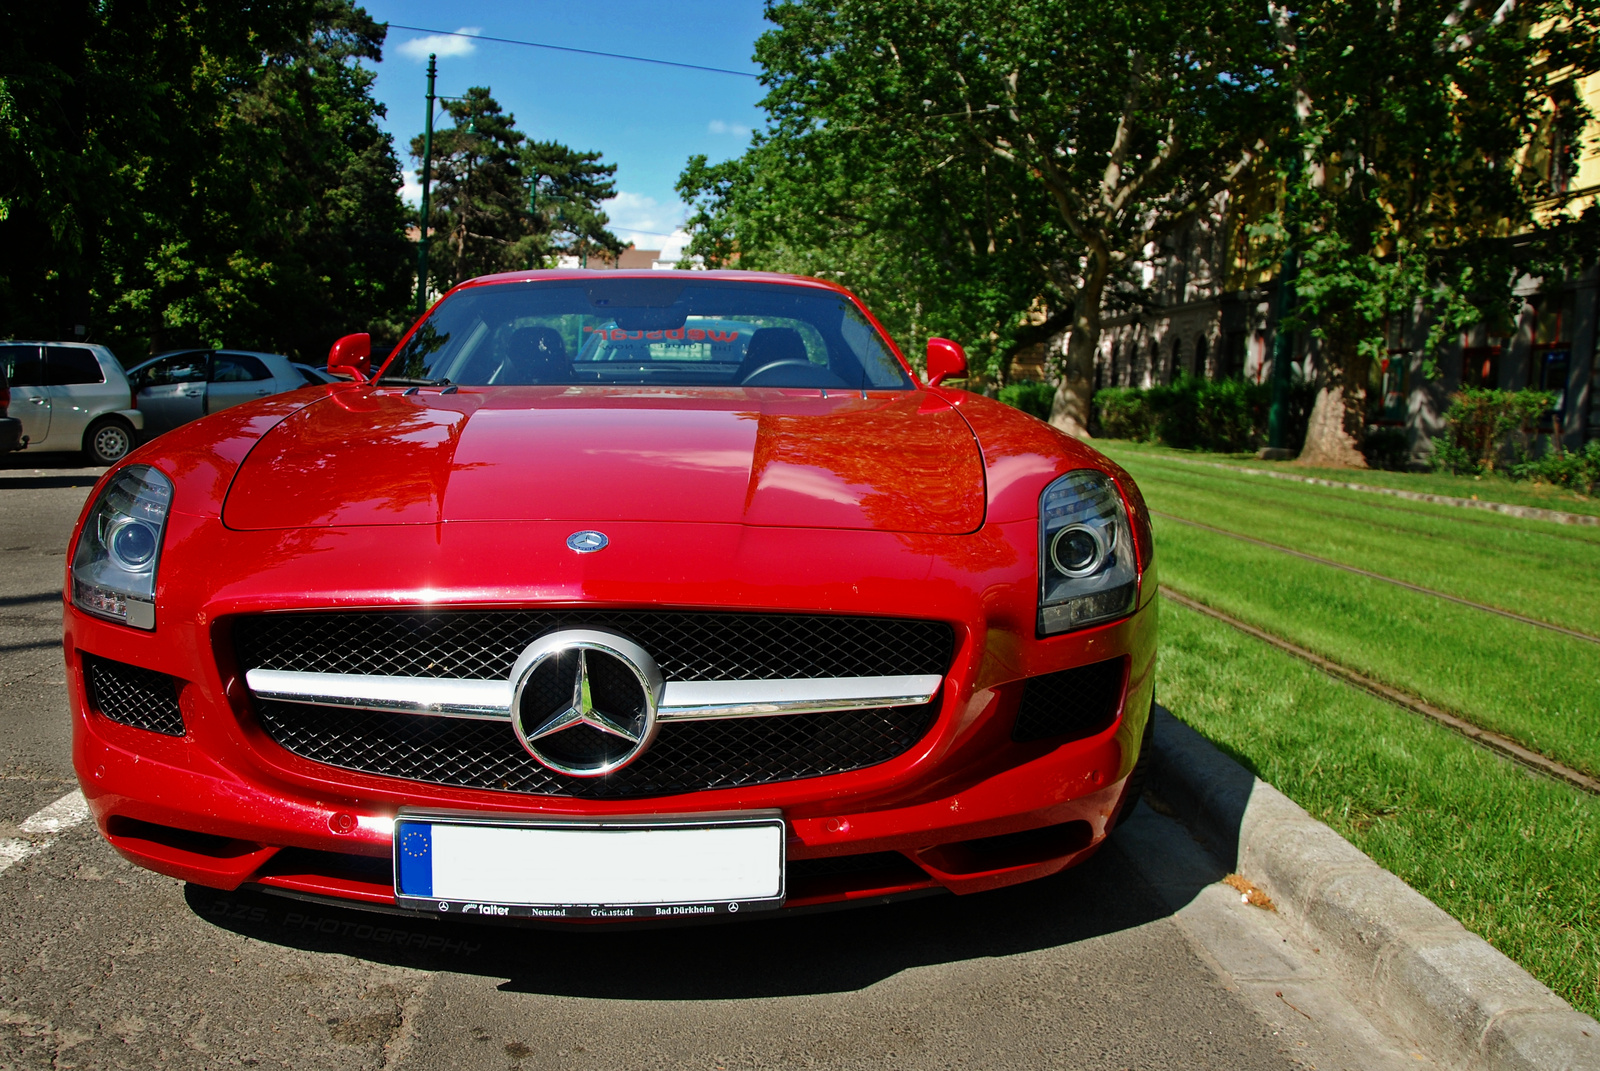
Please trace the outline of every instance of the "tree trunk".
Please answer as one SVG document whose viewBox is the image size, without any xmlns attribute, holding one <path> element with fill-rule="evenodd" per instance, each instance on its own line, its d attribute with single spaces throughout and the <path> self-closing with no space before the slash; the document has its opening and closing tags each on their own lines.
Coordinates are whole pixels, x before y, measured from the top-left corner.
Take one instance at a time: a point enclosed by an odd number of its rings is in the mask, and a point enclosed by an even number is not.
<svg viewBox="0 0 1600 1071">
<path fill-rule="evenodd" d="M 1108 271 L 1103 259 L 1090 255 L 1090 277 L 1075 298 L 1073 318 L 1063 368 L 1063 374 L 1053 399 L 1049 423 L 1081 440 L 1092 438 L 1089 428 L 1092 405 L 1095 359 L 1101 327 L 1100 308 Z"/>
<path fill-rule="evenodd" d="M 1325 356 L 1322 385 L 1318 392 L 1309 421 L 1304 446 L 1296 461 L 1301 465 L 1328 467 L 1368 468 L 1367 462 L 1360 449 L 1364 437 L 1366 418 L 1366 364 L 1353 339 L 1331 337 L 1323 351 Z"/>
</svg>

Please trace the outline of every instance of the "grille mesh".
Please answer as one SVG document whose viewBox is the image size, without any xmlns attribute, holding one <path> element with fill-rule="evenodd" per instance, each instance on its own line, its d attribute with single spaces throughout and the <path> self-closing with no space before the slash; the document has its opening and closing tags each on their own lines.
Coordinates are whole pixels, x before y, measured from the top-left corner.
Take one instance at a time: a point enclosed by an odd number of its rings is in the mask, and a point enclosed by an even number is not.
<svg viewBox="0 0 1600 1071">
<path fill-rule="evenodd" d="M 1114 721 L 1121 698 L 1126 658 L 1118 657 L 1097 663 L 1031 678 L 1026 681 L 1012 735 L 1016 742 L 1027 742 L 1056 737 L 1083 738 L 1104 730 Z"/>
<path fill-rule="evenodd" d="M 526 644 L 542 635 L 563 628 L 607 628 L 628 636 L 651 653 L 668 681 L 741 680 L 946 673 L 953 654 L 953 630 L 943 622 L 822 615 L 712 613 L 676 611 L 414 611 L 406 610 L 275 614 L 243 617 L 235 624 L 234 641 L 241 668 L 472 679 L 505 679 Z"/>
<path fill-rule="evenodd" d="M 357 711 L 273 701 L 257 701 L 258 718 L 267 735 L 288 751 L 314 761 L 351 770 L 451 786 L 583 798 L 636 798 L 710 789 L 749 786 L 835 774 L 882 763 L 909 750 L 931 727 L 935 705 L 664 724 L 651 748 L 631 765 L 603 778 L 572 778 L 544 768 L 522 748 L 508 722 L 425 717 L 370 711 Z"/>
<path fill-rule="evenodd" d="M 83 655 L 83 662 L 86 684 L 91 704 L 110 720 L 137 728 L 172 736 L 184 736 L 185 730 L 173 679 L 165 674 L 90 655 Z"/>
</svg>

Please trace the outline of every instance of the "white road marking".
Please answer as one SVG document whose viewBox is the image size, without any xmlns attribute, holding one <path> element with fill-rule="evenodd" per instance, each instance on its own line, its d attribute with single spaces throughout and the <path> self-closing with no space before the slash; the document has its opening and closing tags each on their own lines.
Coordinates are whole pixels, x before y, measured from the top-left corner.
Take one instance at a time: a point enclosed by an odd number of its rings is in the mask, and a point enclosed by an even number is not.
<svg viewBox="0 0 1600 1071">
<path fill-rule="evenodd" d="M 33 842 L 10 838 L 0 840 L 0 874 L 14 864 L 34 853 L 37 849 Z"/>
<path fill-rule="evenodd" d="M 20 827 L 22 832 L 30 834 L 55 834 L 83 823 L 91 816 L 88 805 L 80 790 L 74 790 L 40 810 L 25 820 Z"/>
<path fill-rule="evenodd" d="M 31 835 L 33 839 L 8 838 L 0 840 L 0 873 L 29 857 L 49 847 L 54 841 L 55 835 L 81 824 L 90 817 L 88 805 L 80 790 L 74 790 L 25 819 L 19 826 L 21 832 Z"/>
</svg>

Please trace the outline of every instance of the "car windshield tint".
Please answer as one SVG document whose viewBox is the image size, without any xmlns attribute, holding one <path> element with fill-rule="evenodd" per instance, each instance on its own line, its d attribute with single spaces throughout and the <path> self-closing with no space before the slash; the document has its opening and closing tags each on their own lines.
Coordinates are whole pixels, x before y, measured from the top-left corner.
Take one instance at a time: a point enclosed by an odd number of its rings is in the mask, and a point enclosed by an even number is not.
<svg viewBox="0 0 1600 1071">
<path fill-rule="evenodd" d="M 383 378 L 474 385 L 607 384 L 668 386 L 910 389 L 909 378 L 872 325 L 845 295 L 810 287 L 692 280 L 680 277 L 486 285 L 460 291 L 440 304 L 393 358 Z"/>
</svg>

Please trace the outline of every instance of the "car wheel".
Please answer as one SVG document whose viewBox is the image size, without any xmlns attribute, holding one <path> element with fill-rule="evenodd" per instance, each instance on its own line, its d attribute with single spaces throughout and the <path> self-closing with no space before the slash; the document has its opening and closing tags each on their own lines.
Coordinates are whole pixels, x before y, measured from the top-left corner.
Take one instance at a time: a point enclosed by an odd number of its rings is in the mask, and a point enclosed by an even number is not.
<svg viewBox="0 0 1600 1071">
<path fill-rule="evenodd" d="M 90 426 L 85 436 L 85 453 L 94 465 L 108 466 L 118 461 L 128 454 L 133 447 L 133 436 L 131 427 L 124 421 L 114 418 L 103 418 Z"/>
<path fill-rule="evenodd" d="M 1151 708 L 1142 735 L 1139 757 L 1128 780 L 1122 807 L 1115 824 L 1119 826 L 1127 821 L 1142 796 L 1153 747 L 1155 701 L 1152 696 Z"/>
</svg>

